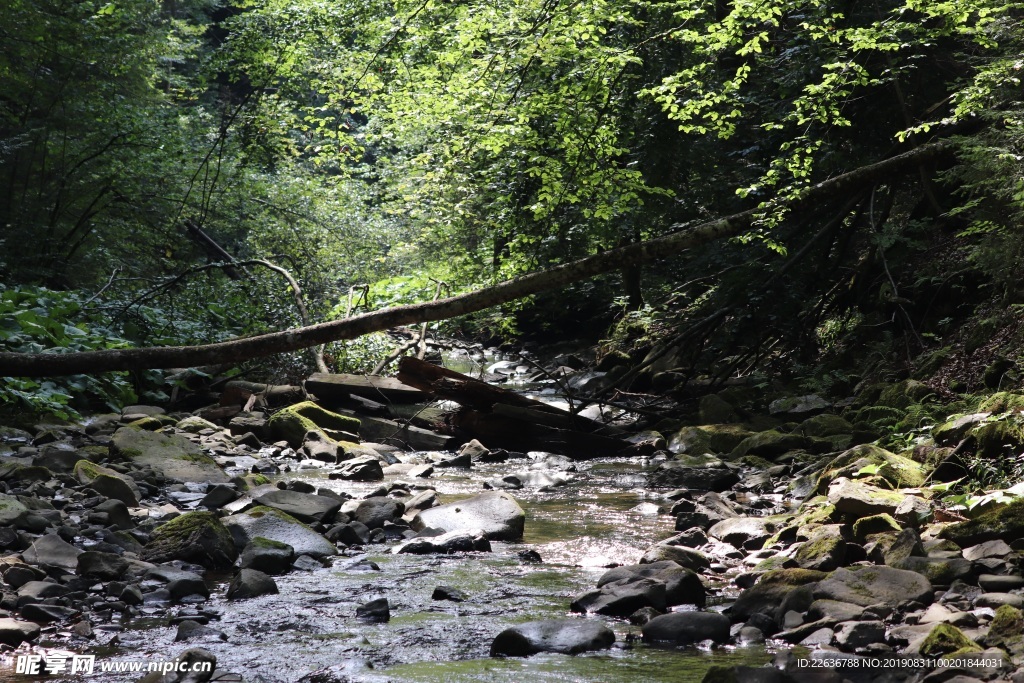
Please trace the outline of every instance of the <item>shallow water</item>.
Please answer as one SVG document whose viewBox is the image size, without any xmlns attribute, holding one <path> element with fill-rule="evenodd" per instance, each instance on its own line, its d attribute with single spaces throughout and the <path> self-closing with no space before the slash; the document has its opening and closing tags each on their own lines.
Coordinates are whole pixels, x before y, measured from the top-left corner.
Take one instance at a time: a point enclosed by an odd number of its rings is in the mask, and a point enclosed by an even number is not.
<svg viewBox="0 0 1024 683">
<path fill-rule="evenodd" d="M 670 516 L 654 514 L 651 495 L 639 487 L 641 470 L 636 462 L 607 460 L 580 464 L 580 480 L 553 493 L 524 490 L 511 492 L 528 513 L 523 543 L 492 543 L 493 552 L 451 556 L 391 555 L 388 545 L 368 546 L 366 554 L 336 558 L 332 567 L 276 577 L 281 594 L 234 602 L 224 601 L 224 581 L 214 581 L 214 598 L 200 607 L 221 613 L 208 625 L 226 632 L 229 641 L 173 642 L 176 631 L 160 613 L 129 623 L 119 635 L 120 645 L 103 653 L 108 660 L 160 661 L 188 646 L 203 646 L 216 654 L 220 668 L 243 675 L 246 681 L 294 681 L 311 672 L 327 668 L 358 681 L 621 681 L 654 680 L 670 682 L 699 681 L 712 663 L 762 664 L 768 658 L 763 649 L 670 650 L 626 643 L 640 632 L 628 623 L 606 619 L 618 636 L 615 650 L 578 656 L 541 655 L 522 660 L 499 660 L 488 657 L 490 642 L 497 633 L 516 622 L 569 616 L 568 606 L 573 596 L 592 587 L 607 565 L 635 562 L 649 545 L 673 533 Z M 428 480 L 446 503 L 480 491 L 482 480 L 524 467 L 524 460 L 478 467 L 468 473 L 443 473 Z M 357 605 L 384 595 L 391 602 L 391 622 L 380 625 L 365 624 L 353 618 Z M 380 485 L 328 481 L 314 471 L 286 475 L 360 495 Z M 470 597 L 464 604 L 430 599 L 437 585 L 455 586 Z M 535 549 L 544 560 L 539 564 L 523 563 L 517 551 Z M 104 681 L 135 681 L 138 676 L 106 674 Z M 381 571 L 367 571 L 364 559 L 377 563 Z"/>
</svg>

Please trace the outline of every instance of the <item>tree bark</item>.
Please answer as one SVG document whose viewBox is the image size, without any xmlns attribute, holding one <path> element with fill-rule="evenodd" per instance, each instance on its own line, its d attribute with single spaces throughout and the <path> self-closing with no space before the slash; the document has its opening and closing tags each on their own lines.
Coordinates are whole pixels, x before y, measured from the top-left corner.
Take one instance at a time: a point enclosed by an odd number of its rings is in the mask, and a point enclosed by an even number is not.
<svg viewBox="0 0 1024 683">
<path fill-rule="evenodd" d="M 481 310 L 628 266 L 665 257 L 713 240 L 736 235 L 749 228 L 760 211 L 753 209 L 712 221 L 655 239 L 604 252 L 590 257 L 523 276 L 472 292 L 431 302 L 390 308 L 336 321 L 202 346 L 119 349 L 69 353 L 0 353 L 0 376 L 40 377 L 173 367 L 177 368 L 222 363 L 234 363 L 279 353 L 294 351 L 329 342 L 356 338 L 368 333 L 403 325 L 447 319 Z M 878 182 L 908 168 L 912 169 L 951 153 L 952 145 L 946 142 L 937 142 L 835 177 L 808 188 L 798 198 L 778 204 L 792 210 L 831 198 L 847 196 L 854 189 Z"/>
</svg>

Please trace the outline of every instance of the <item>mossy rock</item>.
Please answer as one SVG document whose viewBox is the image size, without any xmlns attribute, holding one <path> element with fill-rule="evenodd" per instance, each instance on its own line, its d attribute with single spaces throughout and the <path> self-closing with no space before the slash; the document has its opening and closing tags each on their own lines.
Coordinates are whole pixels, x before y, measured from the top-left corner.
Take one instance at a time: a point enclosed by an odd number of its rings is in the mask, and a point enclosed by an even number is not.
<svg viewBox="0 0 1024 683">
<path fill-rule="evenodd" d="M 733 621 L 744 620 L 754 613 L 774 614 L 789 593 L 801 587 L 813 584 L 824 579 L 828 574 L 824 572 L 798 568 L 793 568 L 766 572 L 756 584 L 742 593 L 736 601 L 727 611 Z"/>
<path fill-rule="evenodd" d="M 876 402 L 879 405 L 894 408 L 905 409 L 916 403 L 920 403 L 935 393 L 928 386 L 917 380 L 908 379 L 890 386 L 881 392 Z"/>
<path fill-rule="evenodd" d="M 964 548 L 984 542 L 999 539 L 1010 542 L 1024 537 L 1024 497 L 1010 503 L 986 509 L 974 519 L 945 527 L 938 534 L 939 538 L 951 540 Z"/>
<path fill-rule="evenodd" d="M 207 429 L 219 431 L 220 427 L 209 421 L 199 416 L 191 415 L 179 421 L 175 424 L 175 428 L 181 431 L 195 434 Z"/>
<path fill-rule="evenodd" d="M 740 424 L 708 424 L 697 426 L 685 426 L 676 431 L 669 444 L 669 450 L 675 453 L 683 453 L 697 455 L 712 453 L 718 454 L 729 453 L 742 441 L 753 433 Z"/>
<path fill-rule="evenodd" d="M 831 571 L 841 566 L 846 554 L 846 544 L 840 536 L 826 534 L 820 534 L 800 546 L 794 556 L 795 561 L 802 568 L 823 571 Z"/>
<path fill-rule="evenodd" d="M 719 396 L 714 394 L 710 394 L 701 398 L 699 402 L 699 416 L 702 424 L 712 424 L 733 423 L 739 420 L 739 416 L 733 405 Z"/>
<path fill-rule="evenodd" d="M 875 534 L 893 532 L 898 534 L 903 531 L 903 527 L 888 512 L 857 519 L 853 525 L 853 537 L 859 542 L 863 542 L 867 540 L 869 536 Z"/>
<path fill-rule="evenodd" d="M 86 460 L 80 460 L 74 465 L 73 474 L 81 484 L 89 486 L 102 495 L 122 501 L 129 507 L 137 507 L 141 498 L 141 493 L 136 483 L 132 478 L 105 467 L 96 464 Z"/>
<path fill-rule="evenodd" d="M 149 562 L 159 563 L 180 560 L 196 563 L 208 568 L 229 568 L 237 558 L 238 554 L 230 532 L 212 512 L 196 511 L 183 514 L 168 522 L 157 527 L 143 550 L 143 559 Z"/>
<path fill-rule="evenodd" d="M 17 485 L 27 485 L 36 482 L 43 482 L 48 481 L 54 477 L 53 473 L 45 467 L 37 465 L 24 465 L 16 463 L 5 463 L 0 465 L 0 481 Z"/>
<path fill-rule="evenodd" d="M 249 474 L 241 478 L 244 486 L 240 487 L 240 490 L 246 491 L 257 488 L 257 487 L 272 484 L 271 480 L 265 475 L 257 473 L 255 474 Z"/>
<path fill-rule="evenodd" d="M 112 437 L 110 448 L 110 456 L 130 461 L 142 467 L 148 467 L 170 481 L 179 483 L 196 482 L 225 483 L 230 479 L 212 458 L 204 454 L 201 448 L 180 434 L 167 434 L 139 430 L 129 426 L 118 429 Z"/>
<path fill-rule="evenodd" d="M 817 491 L 822 494 L 826 493 L 831 482 L 840 477 L 852 478 L 866 466 L 876 466 L 880 469 L 874 476 L 883 480 L 893 487 L 919 487 L 925 483 L 926 473 L 920 464 L 908 458 L 894 454 L 880 447 L 869 444 L 862 444 L 846 451 L 835 458 L 825 467 L 818 479 Z"/>
<path fill-rule="evenodd" d="M 938 658 L 959 651 L 965 653 L 982 652 L 983 648 L 965 635 L 955 626 L 945 623 L 939 623 L 934 626 L 920 646 L 920 653 L 925 656 Z"/>
<path fill-rule="evenodd" d="M 982 425 L 972 430 L 969 435 L 976 440 L 976 453 L 980 458 L 995 460 L 1018 452 L 1024 444 L 1024 430 L 1016 420 L 1002 420 Z"/>
<path fill-rule="evenodd" d="M 1024 395 L 1010 392 L 997 392 L 982 401 L 979 405 L 978 410 L 984 412 L 989 412 L 994 414 L 1012 411 L 1020 411 L 1024 410 Z"/>
<path fill-rule="evenodd" d="M 996 611 L 988 633 L 984 639 L 984 643 L 990 647 L 998 647 L 1013 655 L 1018 656 L 1024 653 L 1024 612 L 1017 608 L 1010 605 L 1001 605 Z"/>
<path fill-rule="evenodd" d="M 164 423 L 159 418 L 152 416 L 147 416 L 130 422 L 127 426 L 136 429 L 151 431 L 157 431 L 164 427 Z"/>
<path fill-rule="evenodd" d="M 831 414 L 822 414 L 807 419 L 800 424 L 799 429 L 802 433 L 810 437 L 827 437 L 841 435 L 850 435 L 854 430 L 853 425 L 846 419 L 837 415 Z"/>
<path fill-rule="evenodd" d="M 345 432 L 358 435 L 360 424 L 359 420 L 329 411 L 310 401 L 306 401 L 288 407 L 274 414 L 266 424 L 272 438 L 285 440 L 293 448 L 301 448 L 306 433 L 312 431 L 320 431 L 333 440 L 337 441 L 330 432 Z"/>
<path fill-rule="evenodd" d="M 774 430 L 768 430 L 751 435 L 739 443 L 731 452 L 731 458 L 738 459 L 748 455 L 754 455 L 772 459 L 790 451 L 805 449 L 810 443 L 806 437 L 800 434 L 789 434 Z"/>
</svg>

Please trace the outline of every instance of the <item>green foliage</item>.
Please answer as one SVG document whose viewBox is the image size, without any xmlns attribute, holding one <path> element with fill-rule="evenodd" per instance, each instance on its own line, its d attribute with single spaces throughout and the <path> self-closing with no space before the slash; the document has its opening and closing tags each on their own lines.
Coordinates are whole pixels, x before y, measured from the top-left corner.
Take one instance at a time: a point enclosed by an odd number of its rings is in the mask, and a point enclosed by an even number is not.
<svg viewBox="0 0 1024 683">
<path fill-rule="evenodd" d="M 108 326 L 105 316 L 86 312 L 82 298 L 75 294 L 30 287 L 17 287 L 0 291 L 0 351 L 43 353 L 59 353 L 102 349 L 125 348 L 131 345 Z M 113 411 L 137 399 L 127 373 L 110 373 L 97 376 L 78 375 L 48 380 L 6 377 L 0 379 L 0 413 L 30 413 L 55 416 L 62 419 L 77 417 L 77 409 L 83 409 L 98 401 Z"/>
</svg>

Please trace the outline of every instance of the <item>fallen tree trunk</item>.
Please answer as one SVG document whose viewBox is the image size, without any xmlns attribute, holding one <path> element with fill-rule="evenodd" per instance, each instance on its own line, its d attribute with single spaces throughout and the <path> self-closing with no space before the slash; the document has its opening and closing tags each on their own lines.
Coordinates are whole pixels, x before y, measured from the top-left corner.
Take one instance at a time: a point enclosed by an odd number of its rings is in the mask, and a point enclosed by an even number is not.
<svg viewBox="0 0 1024 683">
<path fill-rule="evenodd" d="M 447 319 L 481 310 L 628 266 L 665 257 L 713 240 L 737 235 L 749 228 L 759 212 L 753 209 L 650 240 L 607 251 L 569 263 L 523 276 L 472 292 L 427 303 L 390 308 L 332 322 L 201 346 L 118 349 L 69 353 L 0 353 L 0 376 L 40 377 L 74 374 L 93 374 L 110 371 L 193 366 L 237 362 L 358 337 L 368 333 L 403 325 Z M 796 199 L 779 204 L 792 209 L 837 196 L 844 196 L 854 189 L 878 182 L 898 172 L 914 168 L 949 154 L 953 149 L 949 143 L 937 142 L 827 180 L 807 189 Z"/>
</svg>

